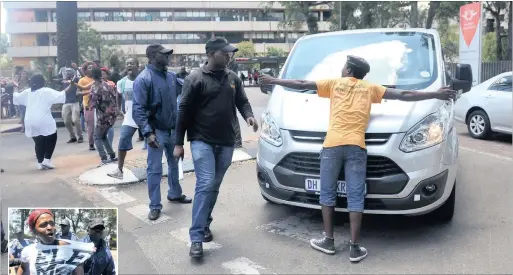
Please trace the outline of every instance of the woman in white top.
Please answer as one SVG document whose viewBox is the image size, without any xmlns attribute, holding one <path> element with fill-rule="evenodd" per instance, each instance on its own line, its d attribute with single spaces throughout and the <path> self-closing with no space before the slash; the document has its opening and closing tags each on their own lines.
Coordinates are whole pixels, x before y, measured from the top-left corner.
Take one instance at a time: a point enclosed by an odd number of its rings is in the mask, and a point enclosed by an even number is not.
<svg viewBox="0 0 513 275">
<path fill-rule="evenodd" d="M 25 136 L 33 138 L 35 145 L 35 149 L 39 170 L 56 168 L 51 162 L 51 158 L 55 148 L 57 140 L 57 131 L 56 122 L 51 113 L 51 108 L 53 104 L 63 104 L 65 101 L 65 92 L 69 92 L 74 83 L 73 81 L 64 91 L 60 92 L 44 86 L 45 80 L 41 74 L 37 74 L 32 77 L 30 81 L 30 88 L 18 93 L 14 93 L 13 98 L 14 105 L 26 106 L 24 122 L 25 126 Z"/>
<path fill-rule="evenodd" d="M 84 275 L 84 270 L 83 266 L 85 261 L 89 259 L 94 252 L 95 248 L 93 243 L 86 243 L 55 238 L 56 229 L 55 226 L 54 215 L 49 209 L 34 209 L 30 214 L 27 222 L 31 231 L 36 237 L 35 242 L 23 248 L 20 258 L 21 264 L 16 274 L 21 275 L 56 274 L 57 275 Z"/>
</svg>

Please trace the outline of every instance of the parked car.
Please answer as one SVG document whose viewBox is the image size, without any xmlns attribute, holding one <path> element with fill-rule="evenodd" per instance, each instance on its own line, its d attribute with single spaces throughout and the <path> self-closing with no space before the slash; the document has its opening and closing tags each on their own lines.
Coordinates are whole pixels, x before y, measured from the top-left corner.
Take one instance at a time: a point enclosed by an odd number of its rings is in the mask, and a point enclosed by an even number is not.
<svg viewBox="0 0 513 275">
<path fill-rule="evenodd" d="M 471 91 L 463 95 L 457 102 L 455 108 L 455 119 L 466 124 L 469 133 L 473 138 L 480 139 L 486 139 L 494 132 L 512 134 L 512 114 L 512 72 L 510 71 L 496 76 L 472 88 Z"/>
<path fill-rule="evenodd" d="M 394 100 L 385 100 L 380 104 L 373 105 L 368 128 L 365 135 L 368 153 L 365 212 L 372 214 L 429 215 L 437 221 L 447 222 L 452 219 L 455 205 L 456 179 L 458 168 L 458 139 L 450 114 L 453 104 L 438 100 L 430 100 L 418 102 L 405 102 Z M 304 36 L 296 42 L 279 76 L 283 79 L 300 79 L 315 80 L 340 77 L 348 54 L 362 56 L 370 62 L 371 70 L 365 79 L 374 83 L 405 89 L 432 91 L 451 84 L 454 89 L 467 92 L 471 89 L 472 73 L 469 65 L 457 64 L 457 78 L 448 79 L 442 55 L 442 47 L 437 31 L 430 29 L 368 29 L 326 33 Z M 319 209 L 320 175 L 320 153 L 329 123 L 329 99 L 321 98 L 313 91 L 302 91 L 276 86 L 262 115 L 256 170 L 260 190 L 265 200 L 275 203 L 315 209 Z M 336 211 L 347 211 L 346 187 L 344 171 L 340 171 Z"/>
</svg>

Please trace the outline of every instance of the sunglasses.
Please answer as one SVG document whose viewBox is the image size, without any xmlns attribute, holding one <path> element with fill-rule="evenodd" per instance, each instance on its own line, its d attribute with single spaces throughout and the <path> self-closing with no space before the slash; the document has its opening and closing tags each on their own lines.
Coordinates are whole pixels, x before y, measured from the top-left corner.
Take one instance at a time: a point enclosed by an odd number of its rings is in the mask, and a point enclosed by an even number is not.
<svg viewBox="0 0 513 275">
<path fill-rule="evenodd" d="M 104 230 L 106 228 L 102 226 L 97 226 L 99 227 L 94 227 L 90 229 L 97 232 L 100 232 Z"/>
</svg>

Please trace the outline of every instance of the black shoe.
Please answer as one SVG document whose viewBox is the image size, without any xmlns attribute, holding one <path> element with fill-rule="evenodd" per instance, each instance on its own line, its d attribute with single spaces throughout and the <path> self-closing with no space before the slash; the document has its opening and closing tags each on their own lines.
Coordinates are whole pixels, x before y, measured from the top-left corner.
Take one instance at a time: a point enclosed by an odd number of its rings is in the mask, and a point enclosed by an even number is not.
<svg viewBox="0 0 513 275">
<path fill-rule="evenodd" d="M 110 157 L 110 161 L 113 162 L 117 162 L 118 160 L 118 159 L 115 155 L 111 155 Z"/>
<path fill-rule="evenodd" d="M 156 209 L 152 209 L 148 215 L 148 219 L 152 221 L 157 220 L 159 218 L 160 214 L 160 210 Z"/>
<path fill-rule="evenodd" d="M 167 197 L 168 201 L 173 202 L 181 203 L 184 204 L 188 204 L 192 202 L 192 198 L 190 198 L 185 195 L 181 195 L 181 196 L 177 198 L 173 198 Z"/>
<path fill-rule="evenodd" d="M 204 240 L 203 242 L 207 243 L 213 241 L 213 235 L 210 229 L 210 228 L 206 227 L 208 228 L 205 228 L 204 233 Z"/>
<path fill-rule="evenodd" d="M 90 145 L 89 148 L 90 151 L 94 151 L 95 149 L 94 145 Z"/>
<path fill-rule="evenodd" d="M 82 137 L 78 138 L 77 142 L 78 140 L 78 143 L 83 143 L 83 141 L 84 141 Z"/>
<path fill-rule="evenodd" d="M 190 257 L 195 258 L 199 258 L 203 257 L 203 250 L 202 243 L 200 242 L 193 242 L 191 245 L 190 251 L 189 253 Z"/>
<path fill-rule="evenodd" d="M 353 262 L 358 262 L 362 260 L 367 257 L 368 253 L 366 249 L 358 244 L 351 244 L 350 247 L 350 261 Z"/>
<path fill-rule="evenodd" d="M 66 143 L 70 144 L 68 143 L 73 143 L 77 142 L 77 139 L 76 138 L 72 138 Z"/>
<path fill-rule="evenodd" d="M 310 240 L 310 243 L 311 247 L 319 251 L 323 252 L 327 254 L 335 254 L 335 250 L 334 239 L 329 238 L 325 236 L 321 239 L 314 239 Z"/>
</svg>

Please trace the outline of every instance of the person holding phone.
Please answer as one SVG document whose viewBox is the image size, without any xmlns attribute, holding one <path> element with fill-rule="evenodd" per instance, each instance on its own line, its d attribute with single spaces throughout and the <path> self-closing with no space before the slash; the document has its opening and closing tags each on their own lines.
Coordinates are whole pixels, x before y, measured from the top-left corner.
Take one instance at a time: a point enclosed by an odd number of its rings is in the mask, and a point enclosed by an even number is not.
<svg viewBox="0 0 513 275">
<path fill-rule="evenodd" d="M 155 220 L 159 218 L 162 207 L 160 187 L 162 175 L 162 157 L 165 150 L 168 166 L 168 182 L 169 188 L 167 196 L 168 201 L 187 204 L 192 202 L 192 199 L 183 194 L 179 181 L 178 161 L 173 156 L 173 150 L 175 146 L 175 132 L 177 113 L 177 77 L 175 73 L 168 71 L 167 66 L 173 50 L 164 48 L 161 44 L 154 44 L 147 47 L 146 55 L 149 60 L 148 65 L 136 78 L 134 84 L 132 113 L 134 121 L 147 139 L 148 146 L 147 165 L 147 180 L 150 203 L 149 220 Z"/>
</svg>

